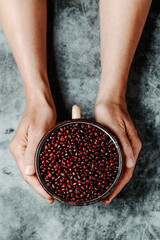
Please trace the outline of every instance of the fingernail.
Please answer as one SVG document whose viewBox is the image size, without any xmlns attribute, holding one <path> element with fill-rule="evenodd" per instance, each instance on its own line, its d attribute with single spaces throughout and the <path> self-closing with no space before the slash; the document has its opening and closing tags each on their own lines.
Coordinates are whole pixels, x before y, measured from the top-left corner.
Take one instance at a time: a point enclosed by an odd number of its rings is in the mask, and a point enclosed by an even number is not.
<svg viewBox="0 0 160 240">
<path fill-rule="evenodd" d="M 128 159 L 126 163 L 127 167 L 130 168 L 134 167 L 134 163 L 133 159 Z"/>
<path fill-rule="evenodd" d="M 47 201 L 49 204 L 53 204 L 54 200 L 55 199 L 49 199 L 51 200 L 47 200 Z"/>
<path fill-rule="evenodd" d="M 111 199 L 107 201 L 106 204 L 110 204 L 112 200 L 113 199 Z"/>
<path fill-rule="evenodd" d="M 106 205 L 110 203 L 112 201 L 107 199 L 102 201 L 104 205 L 105 204 Z"/>
<path fill-rule="evenodd" d="M 35 172 L 35 170 L 33 165 L 26 165 L 25 170 L 25 174 L 28 175 L 33 175 Z"/>
</svg>

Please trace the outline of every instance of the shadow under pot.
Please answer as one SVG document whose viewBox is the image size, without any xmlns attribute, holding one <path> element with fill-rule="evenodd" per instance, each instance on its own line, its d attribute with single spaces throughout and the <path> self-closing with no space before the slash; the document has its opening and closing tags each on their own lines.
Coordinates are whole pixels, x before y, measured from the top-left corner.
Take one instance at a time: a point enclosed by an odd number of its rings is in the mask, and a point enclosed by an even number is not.
<svg viewBox="0 0 160 240">
<path fill-rule="evenodd" d="M 73 205 L 88 205 L 99 201 L 105 198 L 114 190 L 122 175 L 124 162 L 122 150 L 117 138 L 110 131 L 100 124 L 96 122 L 84 119 L 81 119 L 81 113 L 80 106 L 74 105 L 72 108 L 72 120 L 61 122 L 48 131 L 43 137 L 38 145 L 35 156 L 35 164 L 36 174 L 40 183 L 47 193 L 51 195 L 54 199 Z"/>
</svg>

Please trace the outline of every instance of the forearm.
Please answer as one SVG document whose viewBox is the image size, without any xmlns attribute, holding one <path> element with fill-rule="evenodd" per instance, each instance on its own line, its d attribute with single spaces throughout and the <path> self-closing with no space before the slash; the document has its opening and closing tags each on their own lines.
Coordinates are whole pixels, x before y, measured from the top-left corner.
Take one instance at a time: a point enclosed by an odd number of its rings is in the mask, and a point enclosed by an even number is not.
<svg viewBox="0 0 160 240">
<path fill-rule="evenodd" d="M 100 23 L 101 45 L 101 76 L 100 87 L 98 96 L 97 100 L 98 102 L 102 100 L 113 98 L 117 101 L 121 98 L 125 98 L 125 91 L 126 93 L 128 75 L 135 51 L 141 35 L 147 16 L 151 4 L 151 0 L 119 0 L 121 1 L 113 0 L 100 0 Z"/>
<path fill-rule="evenodd" d="M 37 93 L 40 94 L 50 94 L 50 90 L 47 75 L 46 45 L 46 24 L 47 18 L 46 1 L 44 0 L 5 0 L 0 0 L 0 22 L 12 51 L 19 69 L 23 82 L 25 94 L 27 99 L 34 97 Z"/>
</svg>

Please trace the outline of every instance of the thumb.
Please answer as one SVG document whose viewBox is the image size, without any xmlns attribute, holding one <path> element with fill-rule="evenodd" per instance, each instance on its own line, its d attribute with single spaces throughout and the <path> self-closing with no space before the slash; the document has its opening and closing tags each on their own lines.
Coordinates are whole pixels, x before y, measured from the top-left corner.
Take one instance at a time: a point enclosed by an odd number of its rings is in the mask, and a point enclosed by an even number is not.
<svg viewBox="0 0 160 240">
<path fill-rule="evenodd" d="M 26 150 L 24 160 L 25 158 L 25 170 L 24 170 L 26 175 L 30 175 L 30 176 L 35 174 L 35 172 L 34 159 L 37 146 L 41 138 L 42 138 L 43 134 L 41 130 L 35 131 L 34 129 L 34 133 L 32 130 L 32 132 L 27 135 L 29 135 L 28 138 L 28 142 Z"/>
</svg>

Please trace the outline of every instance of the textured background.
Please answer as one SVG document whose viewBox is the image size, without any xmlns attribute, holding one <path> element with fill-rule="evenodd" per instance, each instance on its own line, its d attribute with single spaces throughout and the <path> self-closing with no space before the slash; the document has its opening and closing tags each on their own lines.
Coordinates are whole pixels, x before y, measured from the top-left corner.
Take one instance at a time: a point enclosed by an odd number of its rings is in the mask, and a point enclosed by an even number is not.
<svg viewBox="0 0 160 240">
<path fill-rule="evenodd" d="M 86 207 L 78 207 L 68 206 L 56 201 L 54 205 L 49 205 L 34 192 L 22 179 L 15 163 L 8 151 L 8 145 L 13 136 L 22 114 L 25 102 L 21 80 L 13 56 L 2 31 L 0 28 L 0 187 L 0 240 L 15 240 L 19 239 L 28 240 L 72 240 L 160 240 L 160 195 L 159 191 L 160 185 L 160 169 L 159 165 L 160 157 L 160 45 L 160 14 L 158 8 L 159 1 L 157 0 L 153 4 L 139 45 L 130 72 L 127 95 L 128 108 L 143 143 L 143 147 L 135 169 L 134 176 L 130 182 L 110 205 L 104 207 L 101 203 Z M 94 118 L 94 102 L 96 97 L 100 75 L 99 30 L 99 24 L 98 1 L 92 0 L 57 0 L 49 4 L 48 29 L 48 69 L 57 107 L 59 113 L 59 120 L 69 119 L 72 104 L 77 103 L 82 106 L 83 117 Z M 52 83 L 55 78 L 55 87 Z"/>
</svg>

